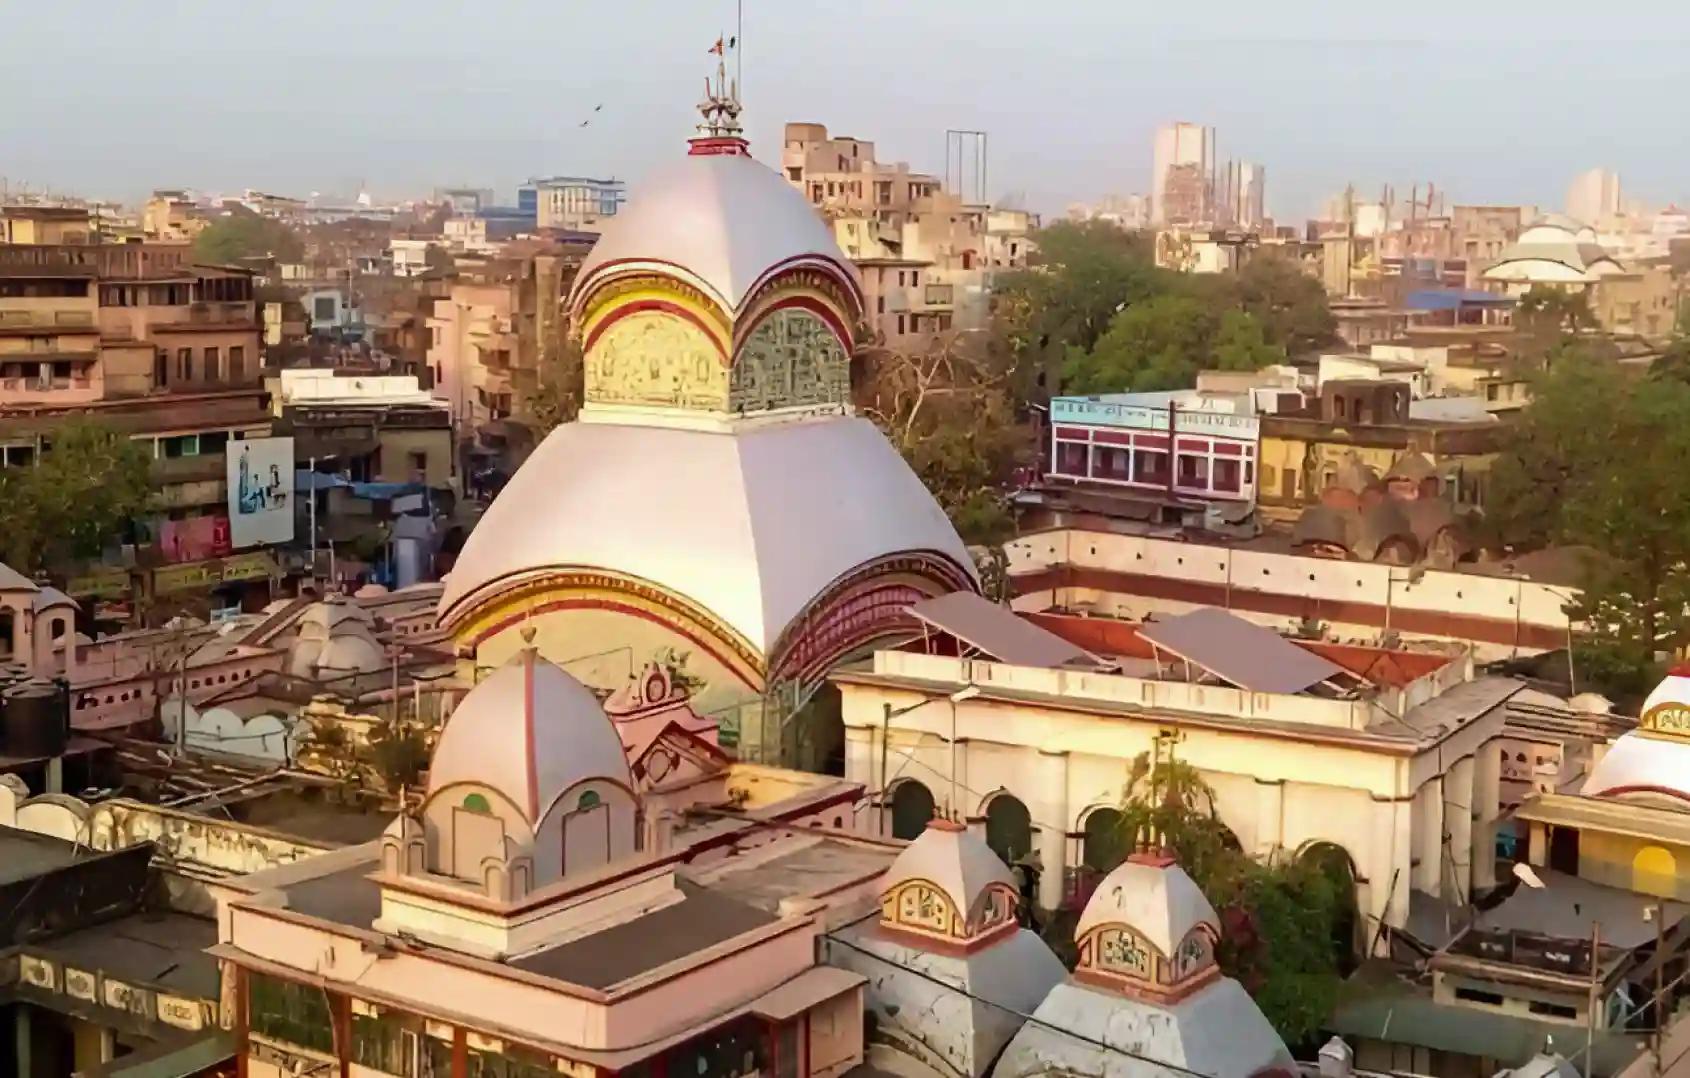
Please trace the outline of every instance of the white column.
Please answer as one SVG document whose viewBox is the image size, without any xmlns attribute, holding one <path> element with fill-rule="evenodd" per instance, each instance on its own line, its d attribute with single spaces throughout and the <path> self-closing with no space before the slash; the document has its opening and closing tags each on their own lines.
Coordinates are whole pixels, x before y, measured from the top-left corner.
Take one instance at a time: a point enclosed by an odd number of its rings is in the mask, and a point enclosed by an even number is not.
<svg viewBox="0 0 1690 1078">
<path fill-rule="evenodd" d="M 1429 780 L 1416 791 L 1413 823 L 1416 861 L 1413 883 L 1414 888 L 1428 894 L 1437 895 L 1441 890 L 1444 827 L 1443 808 L 1442 775 Z"/>
<path fill-rule="evenodd" d="M 1445 830 L 1451 835 L 1444 855 L 1447 874 L 1441 878 L 1448 888 L 1444 895 L 1450 902 L 1465 902 L 1471 893 L 1471 878 L 1473 843 L 1473 810 L 1475 790 L 1475 762 L 1473 757 L 1466 757 L 1452 764 L 1443 784 Z"/>
<path fill-rule="evenodd" d="M 1284 845 L 1284 834 L 1283 830 L 1285 786 L 1284 780 L 1268 781 L 1257 779 L 1257 793 L 1255 818 L 1256 832 L 1254 854 L 1265 858 Z"/>
<path fill-rule="evenodd" d="M 1495 839 L 1500 808 L 1500 743 L 1492 740 L 1481 747 L 1476 756 L 1474 787 L 1474 823 L 1472 835 L 1472 885 L 1475 891 L 1494 887 L 1496 883 Z"/>
<path fill-rule="evenodd" d="M 1066 867 L 1066 834 L 1072 824 L 1068 803 L 1068 754 L 1040 751 L 1037 764 L 1037 796 L 1029 806 L 1038 832 L 1035 844 L 1040 854 L 1041 868 L 1038 901 L 1047 910 L 1056 908 L 1061 903 Z"/>
</svg>

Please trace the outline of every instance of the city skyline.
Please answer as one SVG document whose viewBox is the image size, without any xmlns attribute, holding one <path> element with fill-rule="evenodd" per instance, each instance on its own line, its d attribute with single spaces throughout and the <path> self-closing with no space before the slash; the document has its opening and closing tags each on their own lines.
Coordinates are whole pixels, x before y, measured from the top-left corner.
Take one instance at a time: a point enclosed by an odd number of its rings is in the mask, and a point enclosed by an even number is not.
<svg viewBox="0 0 1690 1078">
<path fill-rule="evenodd" d="M 1455 202 L 1559 205 L 1574 175 L 1601 166 L 1623 175 L 1627 194 L 1659 206 L 1690 193 L 1690 150 L 1659 135 L 1674 122 L 1672 22 L 1690 17 L 1661 14 L 1650 40 L 1564 41 L 1499 12 L 1475 16 L 1448 3 L 1421 7 L 1418 19 L 1277 12 L 1272 20 L 1238 6 L 1206 26 L 1181 13 L 1118 13 L 1101 4 L 1075 3 L 1056 13 L 934 2 L 911 12 L 874 2 L 851 9 L 873 49 L 827 48 L 842 15 L 753 3 L 746 12 L 746 116 L 753 152 L 771 161 L 785 121 L 814 121 L 877 143 L 880 157 L 942 173 L 947 126 L 991 132 L 991 198 L 1048 214 L 1107 195 L 1150 191 L 1152 132 L 1179 119 L 1217 128 L 1217 158 L 1258 161 L 1272 173 L 1267 212 L 1299 221 L 1351 181 L 1366 196 L 1384 184 L 1436 183 Z M 10 149 L 0 171 L 10 185 L 132 200 L 154 187 L 187 186 L 224 192 L 250 187 L 403 197 L 458 183 L 494 188 L 504 199 L 526 177 L 566 171 L 637 179 L 670 155 L 695 121 L 689 109 L 717 33 L 732 32 L 733 6 L 725 1 L 679 9 L 638 2 L 591 26 L 593 47 L 582 50 L 579 14 L 523 2 L 506 5 L 501 18 L 462 23 L 444 8 L 421 4 L 401 25 L 377 12 L 306 3 L 285 23 L 245 10 L 201 10 L 164 36 L 143 13 L 101 9 L 97 23 L 76 3 L 22 13 L 22 38 L 76 35 L 92 76 L 65 83 L 50 50 L 27 50 L 0 74 L 0 93 L 23 101 L 52 84 L 56 124 L 19 109 L 0 117 L 0 138 Z M 1519 88 L 1571 64 L 1583 71 L 1579 109 Z M 1430 31 L 1447 22 L 1467 36 L 1435 38 Z M 185 124 L 204 134 L 194 141 L 171 134 Z M 1590 65 L 1591 50 L 1627 62 Z M 559 48 L 517 49 L 529 41 L 558 41 Z"/>
</svg>

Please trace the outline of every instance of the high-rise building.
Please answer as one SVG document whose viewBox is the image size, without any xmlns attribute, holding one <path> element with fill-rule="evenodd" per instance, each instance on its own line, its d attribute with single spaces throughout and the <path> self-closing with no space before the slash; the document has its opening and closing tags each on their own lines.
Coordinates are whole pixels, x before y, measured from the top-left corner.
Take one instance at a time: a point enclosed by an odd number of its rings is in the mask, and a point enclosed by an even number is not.
<svg viewBox="0 0 1690 1078">
<path fill-rule="evenodd" d="M 1265 203 L 1265 167 L 1254 162 L 1229 161 L 1222 172 L 1220 190 L 1217 194 L 1217 222 L 1249 230 L 1259 230 L 1266 222 Z"/>
<path fill-rule="evenodd" d="M 1154 141 L 1152 188 L 1152 224 L 1200 223 L 1212 219 L 1212 173 L 1214 161 L 1214 129 L 1200 124 L 1178 122 L 1158 127 Z"/>
<path fill-rule="evenodd" d="M 1621 177 L 1615 172 L 1597 167 L 1576 176 L 1569 188 L 1566 203 L 1566 213 L 1577 221 L 1595 226 L 1603 220 L 1617 215 L 1622 209 Z"/>
</svg>

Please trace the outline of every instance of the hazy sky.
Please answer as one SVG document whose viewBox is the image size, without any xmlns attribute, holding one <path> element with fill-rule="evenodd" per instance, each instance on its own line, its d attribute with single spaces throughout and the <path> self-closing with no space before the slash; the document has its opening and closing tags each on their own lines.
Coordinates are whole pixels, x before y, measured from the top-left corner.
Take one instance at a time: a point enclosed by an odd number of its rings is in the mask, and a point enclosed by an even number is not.
<svg viewBox="0 0 1690 1078">
<path fill-rule="evenodd" d="M 802 119 L 877 142 L 880 156 L 942 173 L 947 126 L 990 131 L 990 194 L 1050 212 L 1072 201 L 1147 188 L 1152 128 L 1174 118 L 1217 125 L 1220 155 L 1264 163 L 1270 212 L 1300 218 L 1352 179 L 1365 193 L 1432 180 L 1458 201 L 1561 204 L 1570 177 L 1597 164 L 1620 170 L 1628 194 L 1654 202 L 1690 198 L 1690 2 L 1429 0 L 1393 5 L 1337 0 L 745 0 L 745 113 L 755 154 L 777 162 L 781 123 Z M 684 146 L 718 30 L 733 32 L 734 0 L 404 0 L 220 0 L 216 3 L 5 0 L 7 53 L 0 65 L 0 174 L 10 183 L 130 199 L 154 186 L 352 192 L 399 196 L 457 183 L 494 187 L 504 201 L 527 175 L 566 172 L 637 177 Z"/>
</svg>

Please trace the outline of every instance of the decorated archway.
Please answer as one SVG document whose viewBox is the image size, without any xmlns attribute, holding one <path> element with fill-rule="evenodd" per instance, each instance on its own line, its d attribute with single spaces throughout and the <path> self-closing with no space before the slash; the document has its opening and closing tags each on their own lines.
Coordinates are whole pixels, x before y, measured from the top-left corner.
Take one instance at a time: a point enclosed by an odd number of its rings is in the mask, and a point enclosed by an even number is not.
<svg viewBox="0 0 1690 1078">
<path fill-rule="evenodd" d="M 1331 884 L 1337 904 L 1332 929 L 1332 937 L 1336 961 L 1340 972 L 1346 975 L 1354 970 L 1362 940 L 1358 937 L 1360 922 L 1356 899 L 1357 891 L 1357 875 L 1354 860 L 1346 849 L 1330 841 L 1314 840 L 1305 844 L 1297 853 L 1297 863 L 1318 871 Z"/>
<path fill-rule="evenodd" d="M 1085 815 L 1082 822 L 1081 862 L 1085 868 L 1099 874 L 1106 873 L 1121 863 L 1130 851 L 1130 845 L 1123 831 L 1123 815 L 1120 810 L 1106 805 L 1092 810 Z"/>
</svg>

